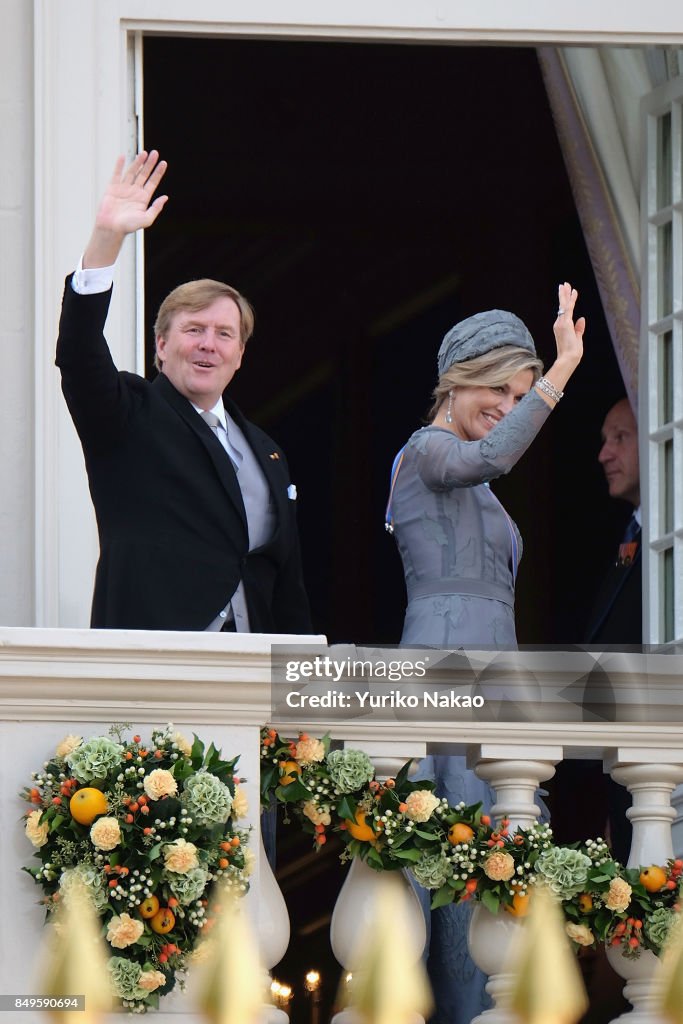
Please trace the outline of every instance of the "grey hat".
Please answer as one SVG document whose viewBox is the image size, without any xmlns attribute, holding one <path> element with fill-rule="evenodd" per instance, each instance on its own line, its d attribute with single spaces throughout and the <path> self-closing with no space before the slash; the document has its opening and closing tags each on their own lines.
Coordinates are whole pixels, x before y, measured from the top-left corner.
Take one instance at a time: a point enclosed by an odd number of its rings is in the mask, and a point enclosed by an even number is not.
<svg viewBox="0 0 683 1024">
<path fill-rule="evenodd" d="M 536 353 L 533 338 L 524 324 L 515 314 L 501 310 L 488 310 L 474 315 L 458 323 L 447 332 L 442 341 L 438 355 L 438 372 L 441 377 L 453 364 L 466 361 L 497 348 L 508 346 L 514 346 L 526 349 L 535 357 Z"/>
</svg>

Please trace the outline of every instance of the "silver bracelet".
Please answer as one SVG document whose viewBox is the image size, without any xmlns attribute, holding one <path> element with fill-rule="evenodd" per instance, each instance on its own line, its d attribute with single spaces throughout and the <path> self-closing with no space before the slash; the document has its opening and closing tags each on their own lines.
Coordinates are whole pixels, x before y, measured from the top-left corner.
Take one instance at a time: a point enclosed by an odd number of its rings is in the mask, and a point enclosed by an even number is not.
<svg viewBox="0 0 683 1024">
<path fill-rule="evenodd" d="M 560 401 L 564 395 L 564 392 L 557 390 L 551 382 L 545 377 L 540 377 L 535 383 L 536 388 L 556 403 Z"/>
</svg>

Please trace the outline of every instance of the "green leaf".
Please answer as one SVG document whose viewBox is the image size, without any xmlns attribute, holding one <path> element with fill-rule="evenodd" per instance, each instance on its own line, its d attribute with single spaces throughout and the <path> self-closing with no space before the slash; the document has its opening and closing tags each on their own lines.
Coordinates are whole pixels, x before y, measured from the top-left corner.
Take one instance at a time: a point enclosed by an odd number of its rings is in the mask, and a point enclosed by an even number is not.
<svg viewBox="0 0 683 1024">
<path fill-rule="evenodd" d="M 354 822 L 357 808 L 356 802 L 349 795 L 342 795 L 336 807 L 336 812 L 339 817 L 345 819 L 349 819 Z"/>
<path fill-rule="evenodd" d="M 440 842 L 441 840 L 439 835 L 435 832 L 427 832 L 421 829 L 413 828 L 413 834 L 431 842 L 435 841 Z"/>
<path fill-rule="evenodd" d="M 420 860 L 423 855 L 422 851 L 416 849 L 406 850 L 399 849 L 393 852 L 395 848 L 393 846 L 385 851 L 389 856 L 395 857 L 398 859 L 405 860 L 409 862 L 416 862 Z"/>
<path fill-rule="evenodd" d="M 59 828 L 60 825 L 66 820 L 66 816 L 61 814 L 57 813 L 50 823 L 50 832 L 52 832 Z"/>
<path fill-rule="evenodd" d="M 160 856 L 161 850 L 163 843 L 159 842 L 150 848 L 148 854 L 147 854 L 149 861 L 154 861 Z"/>
<path fill-rule="evenodd" d="M 399 771 L 395 778 L 396 788 L 399 788 L 408 781 L 409 772 L 414 759 L 411 759 L 405 763 Z"/>
<path fill-rule="evenodd" d="M 500 901 L 498 897 L 494 895 L 489 889 L 483 889 L 481 892 L 481 903 L 493 914 L 497 914 L 500 906 Z"/>
<path fill-rule="evenodd" d="M 289 803 L 312 799 L 313 794 L 297 778 L 287 786 L 278 786 L 275 791 L 275 796 L 280 802 Z"/>
<path fill-rule="evenodd" d="M 447 882 L 435 892 L 431 902 L 431 909 L 435 909 L 452 903 L 454 898 L 454 890 Z"/>
</svg>

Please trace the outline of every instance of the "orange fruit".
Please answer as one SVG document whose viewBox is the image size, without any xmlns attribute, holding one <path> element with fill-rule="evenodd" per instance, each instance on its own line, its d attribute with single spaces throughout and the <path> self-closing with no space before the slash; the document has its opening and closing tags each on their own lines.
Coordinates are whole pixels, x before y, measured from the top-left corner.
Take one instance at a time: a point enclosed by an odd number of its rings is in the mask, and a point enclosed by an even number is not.
<svg viewBox="0 0 683 1024">
<path fill-rule="evenodd" d="M 96 817 L 107 812 L 108 808 L 106 797 L 102 791 L 93 787 L 85 787 L 76 791 L 70 800 L 69 807 L 73 818 L 82 825 L 90 825 Z"/>
<path fill-rule="evenodd" d="M 371 842 L 376 839 L 376 835 L 372 827 L 368 824 L 366 811 L 358 807 L 355 814 L 355 821 L 346 818 L 345 822 L 348 830 L 352 837 L 360 841 L 367 841 Z"/>
<path fill-rule="evenodd" d="M 171 910 L 167 907 L 161 907 L 150 920 L 150 925 L 153 931 L 159 934 L 165 934 L 171 931 L 175 923 L 175 916 Z"/>
<path fill-rule="evenodd" d="M 460 822 L 452 825 L 449 830 L 447 840 L 453 845 L 469 843 L 474 837 L 474 832 L 472 828 L 464 823 Z"/>
<path fill-rule="evenodd" d="M 286 786 L 294 782 L 297 777 L 301 775 L 302 770 L 297 761 L 289 760 L 279 762 L 280 778 L 278 783 L 282 786 Z"/>
<path fill-rule="evenodd" d="M 661 890 L 665 885 L 667 881 L 667 872 L 661 867 L 654 865 L 642 869 L 639 877 L 639 881 L 647 891 L 652 893 Z"/>
<path fill-rule="evenodd" d="M 529 903 L 530 897 L 528 893 L 523 895 L 520 893 L 515 893 L 512 900 L 512 904 L 504 904 L 504 909 L 514 917 L 523 917 L 527 915 L 529 907 Z"/>
<path fill-rule="evenodd" d="M 160 903 L 158 898 L 154 895 L 145 898 L 145 899 L 139 906 L 140 915 L 146 919 L 152 918 L 156 915 L 160 908 Z"/>
<path fill-rule="evenodd" d="M 579 909 L 584 913 L 590 912 L 593 908 L 593 900 L 591 895 L 587 893 L 584 893 L 579 896 L 578 901 Z"/>
</svg>

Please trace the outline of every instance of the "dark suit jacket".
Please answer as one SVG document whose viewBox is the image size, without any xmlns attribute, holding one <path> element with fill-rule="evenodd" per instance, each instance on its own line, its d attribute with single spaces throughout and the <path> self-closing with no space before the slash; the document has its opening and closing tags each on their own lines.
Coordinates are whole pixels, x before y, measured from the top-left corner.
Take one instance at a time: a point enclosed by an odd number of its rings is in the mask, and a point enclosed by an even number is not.
<svg viewBox="0 0 683 1024">
<path fill-rule="evenodd" d="M 596 598 L 586 635 L 585 642 L 594 645 L 602 644 L 620 646 L 640 645 L 642 641 L 642 577 L 641 546 L 639 542 L 637 553 L 631 564 L 627 566 L 613 564 L 607 573 Z"/>
<path fill-rule="evenodd" d="M 245 419 L 234 404 L 226 400 L 226 408 L 245 434 L 268 480 L 277 515 L 277 528 L 271 542 L 249 553 L 246 517 L 236 474 L 220 442 L 188 401 L 161 373 L 153 382 L 115 368 L 103 333 L 111 292 L 85 296 L 74 293 L 68 277 L 63 300 L 56 361 L 61 370 L 63 392 L 83 447 L 90 490 L 96 513 L 100 544 L 91 619 L 92 627 L 203 630 L 223 608 L 243 578 L 252 631 L 311 633 L 309 609 L 302 578 L 294 501 L 288 498 L 289 473 L 284 453 L 265 433 Z"/>
</svg>

